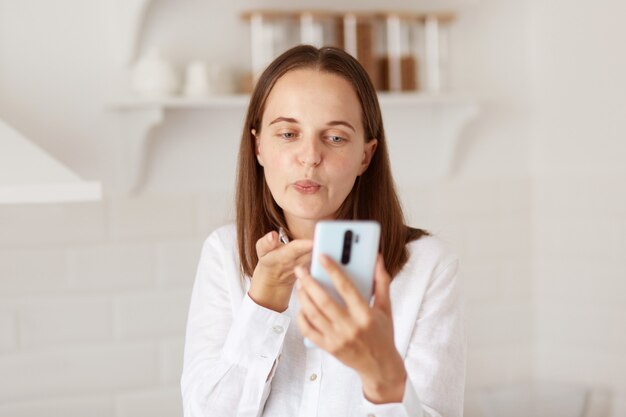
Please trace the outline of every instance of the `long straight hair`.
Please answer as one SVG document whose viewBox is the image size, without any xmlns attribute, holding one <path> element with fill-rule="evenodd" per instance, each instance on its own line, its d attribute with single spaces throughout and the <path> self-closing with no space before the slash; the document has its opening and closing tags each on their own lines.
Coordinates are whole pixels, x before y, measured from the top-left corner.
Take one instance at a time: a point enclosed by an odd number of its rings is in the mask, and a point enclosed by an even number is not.
<svg viewBox="0 0 626 417">
<path fill-rule="evenodd" d="M 409 258 L 406 244 L 428 233 L 422 230 L 405 226 L 403 214 L 392 177 L 381 112 L 376 92 L 365 70 L 358 61 L 342 49 L 331 47 L 318 48 L 307 45 L 299 45 L 284 52 L 269 65 L 259 78 L 251 96 L 243 129 L 239 151 L 236 198 L 237 234 L 240 263 L 243 274 L 251 277 L 258 262 L 255 243 L 267 233 L 280 227 L 288 230 L 283 212 L 273 198 L 265 180 L 263 168 L 257 161 L 255 139 L 251 132 L 253 128 L 259 133 L 267 99 L 277 80 L 289 71 L 308 68 L 340 76 L 352 85 L 360 101 L 366 143 L 376 137 L 378 143 L 368 167 L 356 180 L 351 191 L 336 213 L 336 218 L 342 220 L 377 220 L 381 225 L 381 235 L 380 248 L 386 267 L 392 278 L 400 271 Z"/>
</svg>

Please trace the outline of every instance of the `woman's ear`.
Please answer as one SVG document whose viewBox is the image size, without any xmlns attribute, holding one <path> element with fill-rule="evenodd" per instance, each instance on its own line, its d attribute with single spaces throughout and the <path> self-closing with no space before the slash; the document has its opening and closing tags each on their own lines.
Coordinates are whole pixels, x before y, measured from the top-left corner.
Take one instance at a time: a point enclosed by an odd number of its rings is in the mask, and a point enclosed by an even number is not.
<svg viewBox="0 0 626 417">
<path fill-rule="evenodd" d="M 257 135 L 256 129 L 251 129 L 251 133 L 252 135 L 255 139 L 255 154 L 260 165 L 263 166 L 262 157 L 261 159 L 260 152 L 260 139 Z"/>
<path fill-rule="evenodd" d="M 359 170 L 359 175 L 362 175 L 367 169 L 376 150 L 378 142 L 376 138 L 372 138 L 370 141 L 365 143 L 363 158 L 360 171 Z"/>
</svg>

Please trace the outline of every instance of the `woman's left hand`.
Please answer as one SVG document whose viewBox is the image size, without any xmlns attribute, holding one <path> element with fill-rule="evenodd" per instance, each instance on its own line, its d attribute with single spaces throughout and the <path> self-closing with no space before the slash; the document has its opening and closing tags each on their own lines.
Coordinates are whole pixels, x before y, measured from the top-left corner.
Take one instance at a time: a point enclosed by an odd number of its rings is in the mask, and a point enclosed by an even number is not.
<svg viewBox="0 0 626 417">
<path fill-rule="evenodd" d="M 350 279 L 334 261 L 322 254 L 321 263 L 345 303 L 345 307 L 336 302 L 324 288 L 302 267 L 295 268 L 298 300 L 301 308 L 297 317 L 297 322 L 302 334 L 320 348 L 324 349 L 346 365 L 354 369 L 361 377 L 365 398 L 374 403 L 402 402 L 407 375 L 403 361 L 394 344 L 394 339 L 390 295 L 390 277 L 384 267 L 382 256 L 378 256 L 376 266 L 374 292 L 375 298 L 372 308 L 363 298 Z"/>
</svg>

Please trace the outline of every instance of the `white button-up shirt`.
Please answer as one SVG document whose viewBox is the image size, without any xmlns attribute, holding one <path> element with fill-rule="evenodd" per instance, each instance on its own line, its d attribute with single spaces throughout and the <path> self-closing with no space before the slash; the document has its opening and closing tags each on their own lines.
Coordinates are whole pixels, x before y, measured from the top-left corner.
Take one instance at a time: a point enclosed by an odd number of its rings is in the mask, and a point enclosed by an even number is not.
<svg viewBox="0 0 626 417">
<path fill-rule="evenodd" d="M 434 416 L 457 417 L 463 414 L 466 345 L 463 330 L 456 275 L 458 261 L 435 237 L 427 236 L 409 243 L 410 259 L 390 284 L 395 344 L 404 361 L 408 376 L 403 399 L 400 403 L 373 404 L 364 397 L 358 374 L 321 349 L 306 347 L 295 321 L 298 308 L 297 298 L 293 292 L 287 311 L 281 313 L 259 306 L 248 296 L 249 278 L 241 279 L 235 224 L 216 229 L 204 243 L 192 294 L 188 318 L 181 386 L 185 417 L 315 417 L 383 417 Z"/>
</svg>

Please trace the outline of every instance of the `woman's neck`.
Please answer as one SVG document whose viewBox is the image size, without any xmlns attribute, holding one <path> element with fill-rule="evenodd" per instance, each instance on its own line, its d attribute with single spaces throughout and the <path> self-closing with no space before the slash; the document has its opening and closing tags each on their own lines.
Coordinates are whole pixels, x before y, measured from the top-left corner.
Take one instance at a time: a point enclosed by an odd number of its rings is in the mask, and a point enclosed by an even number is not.
<svg viewBox="0 0 626 417">
<path fill-rule="evenodd" d="M 287 227 L 288 227 L 290 237 L 293 239 L 305 239 L 312 240 L 314 235 L 314 231 L 317 220 L 300 219 L 296 219 L 290 218 L 286 216 Z"/>
</svg>

